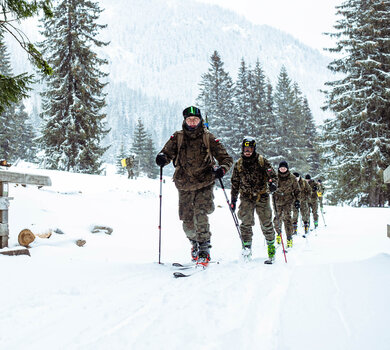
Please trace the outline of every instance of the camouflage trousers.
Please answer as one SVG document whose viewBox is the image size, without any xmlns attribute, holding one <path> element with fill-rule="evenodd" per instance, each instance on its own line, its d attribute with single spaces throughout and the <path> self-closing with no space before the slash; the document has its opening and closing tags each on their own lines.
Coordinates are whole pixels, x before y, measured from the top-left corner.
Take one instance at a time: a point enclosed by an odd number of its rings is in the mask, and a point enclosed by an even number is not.
<svg viewBox="0 0 390 350">
<path fill-rule="evenodd" d="M 318 198 L 320 208 L 323 208 L 323 197 L 322 196 Z"/>
<path fill-rule="evenodd" d="M 256 211 L 259 219 L 262 231 L 267 241 L 273 241 L 275 238 L 275 234 L 274 229 L 272 223 L 272 211 L 271 209 L 269 195 L 266 194 L 257 201 L 253 200 L 240 196 L 240 203 L 238 213 L 238 217 L 241 221 L 240 227 L 242 238 L 244 242 L 251 242 L 253 234 L 252 228 L 255 223 L 254 212 Z"/>
<path fill-rule="evenodd" d="M 292 221 L 294 223 L 298 223 L 298 218 L 300 212 L 302 219 L 303 222 L 305 222 L 309 223 L 310 217 L 310 213 L 308 205 L 309 204 L 305 201 L 300 201 L 300 209 L 295 208 L 295 207 L 293 204 L 292 207 L 293 214 Z"/>
<path fill-rule="evenodd" d="M 276 205 L 276 212 L 274 219 L 274 225 L 275 229 L 279 235 L 281 232 L 283 222 L 286 234 L 288 240 L 292 239 L 292 235 L 293 231 L 292 222 L 291 212 L 292 208 L 292 204 L 291 202 L 287 202 L 287 203 L 280 205 Z"/>
<path fill-rule="evenodd" d="M 310 220 L 310 209 L 311 211 L 313 216 L 314 222 L 318 222 L 318 203 L 317 198 L 316 200 L 312 200 L 308 202 L 309 210 L 309 222 Z"/>
<path fill-rule="evenodd" d="M 205 242 L 210 240 L 211 234 L 209 224 L 208 215 L 215 211 L 214 202 L 213 185 L 192 191 L 187 191 L 179 190 L 179 217 L 183 224 L 183 229 L 188 239 L 200 242 Z"/>
</svg>

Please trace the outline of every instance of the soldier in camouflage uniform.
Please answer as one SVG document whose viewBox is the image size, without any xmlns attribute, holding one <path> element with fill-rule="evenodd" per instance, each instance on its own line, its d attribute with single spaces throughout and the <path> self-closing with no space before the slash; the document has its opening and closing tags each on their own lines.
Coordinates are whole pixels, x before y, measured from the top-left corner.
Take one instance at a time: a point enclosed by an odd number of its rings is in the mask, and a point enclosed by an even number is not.
<svg viewBox="0 0 390 350">
<path fill-rule="evenodd" d="M 293 230 L 291 215 L 292 206 L 293 204 L 299 208 L 300 203 L 298 198 L 299 196 L 299 189 L 298 184 L 294 175 L 290 173 L 287 161 L 283 161 L 279 163 L 278 172 L 278 188 L 274 195 L 274 208 L 276 212 L 274 219 L 274 225 L 278 234 L 276 242 L 281 243 L 281 225 L 284 223 L 287 239 L 287 247 L 291 248 L 293 244 L 292 236 Z"/>
<path fill-rule="evenodd" d="M 172 161 L 176 169 L 173 178 L 179 194 L 179 216 L 185 233 L 192 245 L 191 254 L 193 260 L 206 267 L 210 259 L 210 252 L 209 254 L 211 232 L 209 226 L 208 215 L 214 211 L 213 189 L 216 178 L 222 178 L 232 165 L 233 160 L 219 140 L 205 128 L 201 112 L 198 108 L 192 106 L 184 109 L 183 114 L 184 119 L 181 131 L 175 132 L 167 142 L 156 158 L 157 165 L 162 167 Z M 215 158 L 219 163 L 216 167 Z"/>
<path fill-rule="evenodd" d="M 317 182 L 313 180 L 309 174 L 305 175 L 305 179 L 310 186 L 312 191 L 311 198 L 310 196 L 310 201 L 308 202 L 309 208 L 309 210 L 311 210 L 313 216 L 314 222 L 314 228 L 318 228 L 318 196 L 317 194 L 318 186 Z M 310 213 L 309 215 L 309 220 L 310 218 Z"/>
<path fill-rule="evenodd" d="M 318 185 L 317 196 L 318 194 L 319 205 L 321 209 L 322 212 L 323 210 L 323 197 L 325 189 L 324 185 L 323 184 L 321 179 L 318 179 L 317 181 Z"/>
<path fill-rule="evenodd" d="M 300 212 L 304 226 L 305 235 L 309 230 L 309 225 L 310 213 L 308 203 L 310 199 L 312 193 L 311 188 L 308 184 L 299 174 L 300 173 L 295 172 L 294 174 L 296 177 L 300 191 L 298 199 L 300 203 L 300 208 L 298 208 L 294 204 L 292 208 L 293 210 L 293 229 L 295 233 L 297 232 L 299 212 Z"/>
<path fill-rule="evenodd" d="M 238 194 L 240 194 L 240 204 L 238 213 L 238 217 L 241 221 L 240 227 L 244 248 L 243 255 L 251 255 L 252 235 L 253 237 L 252 227 L 255 223 L 254 212 L 256 211 L 260 221 L 262 231 L 267 241 L 269 258 L 273 259 L 275 254 L 275 248 L 274 244 L 275 234 L 272 222 L 272 210 L 270 204 L 268 185 L 270 191 L 275 191 L 277 187 L 277 178 L 276 174 L 268 160 L 256 152 L 256 141 L 251 137 L 245 137 L 242 143 L 242 154 L 240 159 L 235 163 L 231 180 L 231 206 L 233 211 L 235 211 Z"/>
<path fill-rule="evenodd" d="M 126 168 L 128 173 L 128 177 L 129 179 L 133 179 L 134 177 L 134 173 L 133 169 L 135 160 L 135 157 L 133 156 L 129 156 L 131 157 L 126 158 Z"/>
</svg>

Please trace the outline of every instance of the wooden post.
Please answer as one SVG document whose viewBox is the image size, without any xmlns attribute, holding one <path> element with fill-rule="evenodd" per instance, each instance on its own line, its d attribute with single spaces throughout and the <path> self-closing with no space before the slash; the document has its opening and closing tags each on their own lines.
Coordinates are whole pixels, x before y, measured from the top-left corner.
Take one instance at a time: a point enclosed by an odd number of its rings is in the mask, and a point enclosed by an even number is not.
<svg viewBox="0 0 390 350">
<path fill-rule="evenodd" d="M 8 190 L 8 182 L 0 182 L 0 249 L 8 246 L 9 229 L 8 222 L 8 209 L 9 205 Z"/>
<path fill-rule="evenodd" d="M 9 183 L 14 183 L 26 185 L 51 186 L 51 181 L 50 177 L 46 176 L 23 173 L 19 173 L 6 170 L 0 170 L 0 249 L 8 247 L 9 231 L 8 219 L 8 215 L 9 201 L 14 198 L 8 197 L 9 193 Z"/>
</svg>

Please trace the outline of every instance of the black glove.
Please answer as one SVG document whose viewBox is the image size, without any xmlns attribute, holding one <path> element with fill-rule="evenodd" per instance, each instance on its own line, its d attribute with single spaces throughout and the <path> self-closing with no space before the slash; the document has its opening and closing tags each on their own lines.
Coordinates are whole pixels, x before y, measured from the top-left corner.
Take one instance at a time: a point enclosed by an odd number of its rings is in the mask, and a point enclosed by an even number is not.
<svg viewBox="0 0 390 350">
<path fill-rule="evenodd" d="M 165 154 L 161 152 L 161 153 L 158 154 L 156 158 L 156 164 L 161 167 L 164 167 L 165 166 L 167 162 L 167 158 Z"/>
<path fill-rule="evenodd" d="M 238 199 L 232 198 L 230 205 L 232 211 L 234 212 L 236 208 L 236 204 L 237 200 Z"/>
<path fill-rule="evenodd" d="M 225 169 L 223 167 L 219 166 L 213 168 L 213 171 L 215 178 L 221 179 L 225 174 Z"/>
<path fill-rule="evenodd" d="M 315 191 L 319 190 L 318 189 L 318 188 L 315 184 L 313 187 L 314 192 Z"/>
<path fill-rule="evenodd" d="M 271 193 L 275 192 L 277 189 L 277 185 L 275 183 L 271 182 L 269 185 L 269 189 Z"/>
<path fill-rule="evenodd" d="M 297 199 L 294 203 L 294 205 L 296 209 L 300 209 L 300 201 L 298 200 Z"/>
</svg>

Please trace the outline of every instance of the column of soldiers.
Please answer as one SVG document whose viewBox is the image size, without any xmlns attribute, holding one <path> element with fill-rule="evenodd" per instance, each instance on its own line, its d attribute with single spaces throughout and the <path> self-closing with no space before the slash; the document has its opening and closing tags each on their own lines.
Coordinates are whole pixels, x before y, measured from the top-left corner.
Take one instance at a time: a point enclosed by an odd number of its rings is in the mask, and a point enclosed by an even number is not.
<svg viewBox="0 0 390 350">
<path fill-rule="evenodd" d="M 253 227 L 255 223 L 255 211 L 258 216 L 263 234 L 266 240 L 269 259 L 273 261 L 275 254 L 275 229 L 277 245 L 281 243 L 281 232 L 283 223 L 286 232 L 288 249 L 293 246 L 293 235 L 297 233 L 299 213 L 307 234 L 310 224 L 310 210 L 313 215 L 315 229 L 318 225 L 318 197 L 322 200 L 323 186 L 315 181 L 307 174 L 303 180 L 298 173 L 291 174 L 287 161 L 281 161 L 276 172 L 266 158 L 256 152 L 256 140 L 252 137 L 245 137 L 241 145 L 241 156 L 234 164 L 231 182 L 231 209 L 233 216 L 239 196 L 238 220 L 241 220 L 240 229 L 244 256 L 251 256 L 252 248 Z M 220 141 L 206 127 L 199 108 L 191 106 L 183 110 L 183 121 L 182 130 L 176 131 L 167 142 L 156 158 L 157 165 L 163 167 L 172 161 L 175 167 L 173 179 L 179 193 L 179 215 L 185 233 L 191 244 L 191 258 L 198 264 L 207 266 L 210 260 L 211 234 L 208 217 L 214 210 L 214 201 L 213 189 L 216 179 L 221 179 L 233 164 L 233 160 Z M 272 220 L 271 198 L 274 211 L 274 219 Z"/>
</svg>

